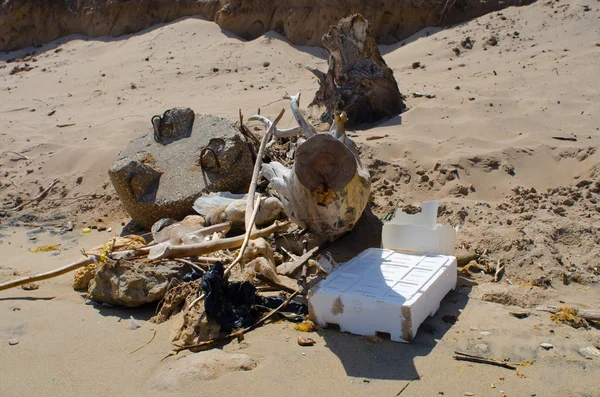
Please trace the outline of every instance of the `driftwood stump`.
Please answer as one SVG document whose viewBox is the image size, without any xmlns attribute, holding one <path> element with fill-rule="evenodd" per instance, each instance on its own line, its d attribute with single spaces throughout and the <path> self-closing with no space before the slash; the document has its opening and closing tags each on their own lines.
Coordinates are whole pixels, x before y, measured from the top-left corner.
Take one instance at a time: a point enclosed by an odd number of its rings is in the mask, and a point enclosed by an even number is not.
<svg viewBox="0 0 600 397">
<path fill-rule="evenodd" d="M 294 167 L 290 168 L 275 161 L 263 165 L 263 174 L 270 182 L 273 189 L 278 193 L 289 218 L 304 229 L 317 235 L 321 242 L 332 241 L 353 228 L 367 204 L 370 193 L 371 184 L 368 170 L 363 166 L 354 142 L 347 137 L 344 127 L 347 116 L 343 113 L 334 115 L 334 120 L 329 134 L 316 134 L 314 127 L 307 122 L 299 111 L 299 94 L 290 98 L 292 111 L 307 139 L 296 148 Z M 261 120 L 268 125 L 269 120 Z M 278 136 L 278 131 L 273 135 Z"/>
<path fill-rule="evenodd" d="M 309 66 L 306 67 L 318 78 L 320 87 L 310 105 L 311 108 L 323 111 L 321 118 L 324 121 L 331 121 L 336 112 L 346 112 L 348 119 L 347 124 L 348 128 L 364 122 L 374 122 L 386 117 L 396 115 L 402 112 L 404 108 L 403 100 L 392 71 L 383 60 L 371 32 L 368 21 L 358 14 L 340 20 L 337 26 L 331 26 L 328 33 L 323 36 L 322 43 L 329 54 L 329 68 L 326 74 Z"/>
</svg>

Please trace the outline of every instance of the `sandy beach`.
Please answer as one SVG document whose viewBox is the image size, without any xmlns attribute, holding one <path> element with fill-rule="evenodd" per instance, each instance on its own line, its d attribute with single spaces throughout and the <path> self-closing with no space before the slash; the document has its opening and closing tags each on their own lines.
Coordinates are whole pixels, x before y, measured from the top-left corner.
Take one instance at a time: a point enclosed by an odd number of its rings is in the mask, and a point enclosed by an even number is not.
<svg viewBox="0 0 600 397">
<path fill-rule="evenodd" d="M 150 323 L 156 306 L 129 309 L 85 305 L 85 294 L 72 289 L 73 274 L 39 282 L 39 290 L 0 290 L 0 396 L 226 396 L 527 396 L 600 396 L 600 358 L 590 354 L 600 349 L 600 329 L 597 322 L 586 329 L 556 323 L 538 306 L 571 306 L 600 310 L 600 152 L 600 3 L 589 0 L 539 1 L 528 6 L 507 8 L 446 29 L 429 27 L 401 42 L 378 47 L 406 97 L 406 112 L 374 125 L 363 125 L 350 132 L 371 174 L 373 197 L 356 229 L 328 248 L 338 261 L 346 261 L 364 249 L 380 245 L 381 219 L 396 206 L 417 205 L 424 200 L 441 200 L 440 221 L 459 227 L 456 252 L 475 251 L 488 264 L 504 263 L 505 275 L 497 284 L 489 273 L 460 272 L 457 288 L 445 297 L 437 314 L 427 319 L 410 345 L 384 340 L 371 341 L 333 329 L 319 329 L 310 335 L 317 345 L 303 348 L 295 342 L 299 334 L 289 322 L 270 323 L 247 334 L 245 340 L 202 353 L 183 352 L 171 357 L 171 336 L 178 322 Z M 33 48 L 0 54 L 0 205 L 5 209 L 34 198 L 57 178 L 57 185 L 41 203 L 0 217 L 0 282 L 44 272 L 78 260 L 82 252 L 120 235 L 129 220 L 106 173 L 128 141 L 151 128 L 150 117 L 175 106 L 186 106 L 201 114 L 211 114 L 237 121 L 239 109 L 247 117 L 258 112 L 272 119 L 285 107 L 281 129 L 296 125 L 283 94 L 302 92 L 301 108 L 305 109 L 319 86 L 305 64 L 327 70 L 327 53 L 322 48 L 293 45 L 275 31 L 248 42 L 202 18 L 185 18 L 126 36 L 91 38 L 73 35 Z M 454 350 L 507 360 L 518 365 L 516 370 L 453 360 Z M 31 253 L 40 245 L 60 245 L 60 251 Z M 471 50 L 460 45 L 468 36 L 474 44 Z M 265 131 L 262 123 L 250 122 L 260 135 Z M 58 233 L 69 221 L 73 223 L 72 232 Z M 142 326 L 131 331 L 130 315 Z M 522 320 L 509 313 L 528 312 Z M 81 230 L 93 226 L 91 234 Z"/>
</svg>

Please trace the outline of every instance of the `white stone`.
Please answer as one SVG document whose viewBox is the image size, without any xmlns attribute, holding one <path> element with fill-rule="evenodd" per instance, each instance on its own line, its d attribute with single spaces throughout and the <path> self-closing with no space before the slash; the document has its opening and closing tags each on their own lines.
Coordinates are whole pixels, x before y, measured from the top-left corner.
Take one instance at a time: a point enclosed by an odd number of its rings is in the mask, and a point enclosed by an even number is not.
<svg viewBox="0 0 600 397">
<path fill-rule="evenodd" d="M 449 291 L 455 288 L 457 278 L 456 257 L 440 255 L 399 253 L 391 250 L 371 248 L 344 264 L 308 292 L 311 319 L 324 328 L 328 324 L 337 324 L 342 331 L 365 336 L 374 336 L 377 332 L 388 333 L 393 341 L 410 342 L 414 337 L 420 324 L 430 315 L 434 315 L 439 308 L 440 302 Z"/>
<path fill-rule="evenodd" d="M 554 346 L 552 344 L 548 343 L 541 343 L 540 346 L 541 347 L 547 350 L 554 348 Z"/>
<path fill-rule="evenodd" d="M 582 348 L 579 351 L 581 355 L 587 358 L 598 357 L 600 357 L 600 349 L 598 349 L 593 346 L 590 346 Z"/>
</svg>

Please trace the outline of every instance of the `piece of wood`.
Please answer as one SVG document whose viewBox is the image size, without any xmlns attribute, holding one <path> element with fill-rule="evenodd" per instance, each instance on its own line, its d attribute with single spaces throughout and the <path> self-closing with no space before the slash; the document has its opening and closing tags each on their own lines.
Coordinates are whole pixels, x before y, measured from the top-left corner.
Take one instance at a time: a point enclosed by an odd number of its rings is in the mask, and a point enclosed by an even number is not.
<svg viewBox="0 0 600 397">
<path fill-rule="evenodd" d="M 302 133 L 302 128 L 298 126 L 292 128 L 283 130 L 277 129 L 273 132 L 273 137 L 278 138 L 291 137 L 296 136 Z M 272 123 L 269 119 L 265 117 L 258 114 L 248 118 L 249 121 L 259 121 L 263 123 L 267 129 L 271 127 Z"/>
<path fill-rule="evenodd" d="M 577 316 L 585 320 L 592 321 L 600 321 L 600 310 L 586 309 L 577 309 Z M 553 306 L 544 307 L 536 308 L 536 310 L 540 311 L 544 311 L 555 314 L 558 312 L 558 308 Z"/>
<path fill-rule="evenodd" d="M 164 258 L 182 258 L 203 255 L 222 250 L 240 247 L 243 243 L 245 235 L 242 235 L 233 237 L 221 239 L 216 241 L 212 241 L 194 244 L 182 245 L 172 246 L 168 254 Z M 254 231 L 250 236 L 250 239 L 256 239 L 262 237 L 266 237 L 277 231 L 284 230 L 289 224 L 289 222 L 277 222 L 272 225 L 262 229 Z M 139 254 L 148 254 L 149 249 L 133 250 Z"/>
<path fill-rule="evenodd" d="M 279 282 L 271 279 L 257 272 L 254 276 L 258 279 L 264 282 L 270 286 L 274 289 L 291 293 L 298 292 L 297 281 L 291 278 L 284 276 L 278 276 Z"/>
<path fill-rule="evenodd" d="M 455 351 L 454 359 L 461 361 L 466 361 L 485 364 L 497 366 L 513 370 L 516 370 L 516 367 L 514 365 L 504 362 L 491 359 L 488 359 L 481 357 Z"/>
<path fill-rule="evenodd" d="M 571 141 L 576 142 L 577 140 L 576 138 L 572 137 L 571 137 L 553 136 L 552 139 L 564 141 Z"/>
<path fill-rule="evenodd" d="M 251 225 L 250 221 L 252 216 L 258 179 L 263 161 L 263 157 L 265 152 L 267 142 L 270 140 L 276 128 L 277 124 L 281 119 L 285 111 L 286 110 L 282 109 L 269 128 L 262 140 L 259 148 L 254 166 L 251 182 L 249 189 L 245 215 L 245 220 L 246 230 L 251 229 Z"/>
<path fill-rule="evenodd" d="M 496 269 L 494 277 L 494 282 L 498 282 L 499 281 L 499 277 L 501 273 L 504 269 L 505 267 L 502 265 L 501 267 L 500 260 L 497 261 Z"/>
<path fill-rule="evenodd" d="M 58 184 L 59 179 L 54 179 L 54 181 L 44 190 L 37 196 L 34 199 L 26 201 L 15 207 L 11 208 L 0 209 L 0 211 L 12 212 L 13 211 L 18 211 L 23 208 L 27 205 L 32 203 L 41 201 L 56 184 L 57 182 Z"/>
<path fill-rule="evenodd" d="M 10 153 L 15 155 L 22 159 L 29 160 L 29 157 L 26 156 L 14 151 L 6 151 L 6 153 Z"/>
<path fill-rule="evenodd" d="M 261 199 L 259 195 L 254 206 L 254 208 L 249 220 L 246 224 L 246 231 L 242 245 L 239 251 L 238 255 L 230 265 L 225 269 L 224 274 L 224 278 L 236 264 L 240 263 L 241 268 L 239 269 L 242 271 L 241 261 L 246 248 L 249 241 L 251 232 L 254 226 L 257 215 L 260 207 L 260 203 Z"/>
<path fill-rule="evenodd" d="M 329 121 L 333 119 L 335 113 L 345 111 L 348 117 L 348 126 L 354 126 L 364 122 L 374 122 L 386 117 L 396 115 L 402 112 L 404 108 L 404 104 L 392 71 L 387 65 L 381 55 L 370 29 L 369 23 L 359 13 L 341 20 L 336 26 L 332 26 L 322 39 L 323 47 L 329 52 L 328 69 L 326 74 L 311 67 L 306 68 L 318 78 L 319 88 L 310 106 L 324 111 L 320 119 Z"/>
<path fill-rule="evenodd" d="M 387 135 L 380 135 L 367 137 L 366 140 L 367 141 L 377 140 L 386 138 L 390 135 L 385 134 Z"/>
<path fill-rule="evenodd" d="M 204 274 L 205 270 L 203 268 L 196 264 L 191 261 L 185 259 L 179 258 L 174 258 L 173 261 L 174 261 L 186 264 L 193 268 L 193 269 L 197 270 L 202 274 Z M 215 260 L 215 262 L 219 260 L 216 258 L 209 258 Z"/>
<path fill-rule="evenodd" d="M 239 335 L 243 335 L 253 330 L 263 324 L 274 315 L 284 308 L 294 297 L 300 293 L 300 291 L 295 291 L 280 306 L 270 312 L 251 326 L 241 330 L 233 332 L 223 337 L 203 342 L 197 344 L 181 346 L 174 345 L 178 347 L 173 351 L 178 352 L 182 351 L 195 348 L 208 347 L 212 346 L 220 342 L 231 340 L 238 337 Z"/>
<path fill-rule="evenodd" d="M 243 121 L 243 115 L 241 111 L 241 109 L 239 109 L 239 113 L 240 125 L 239 129 L 242 134 L 243 135 L 250 141 L 252 142 L 255 147 L 255 149 L 260 146 L 260 140 L 250 131 L 248 129 L 245 125 Z"/>
<path fill-rule="evenodd" d="M 221 223 L 205 227 L 195 232 L 194 233 L 194 234 L 198 234 L 203 236 L 207 236 L 214 233 L 219 232 L 223 232 L 223 234 L 227 234 L 230 230 L 232 226 L 231 222 L 224 222 L 222 223 Z"/>
<path fill-rule="evenodd" d="M 26 284 L 30 283 L 44 280 L 56 277 L 80 268 L 97 262 L 96 256 L 92 256 L 73 263 L 51 271 L 43 273 L 33 276 L 23 278 L 11 281 L 0 284 L 0 291 L 20 286 Z"/>
<path fill-rule="evenodd" d="M 293 274 L 318 252 L 319 247 L 314 247 L 314 248 L 293 261 L 284 263 L 278 266 L 277 267 L 277 273 L 285 276 L 289 276 Z"/>
<path fill-rule="evenodd" d="M 353 228 L 367 204 L 370 193 L 371 184 L 369 172 L 362 164 L 355 144 L 345 133 L 343 112 L 335 115 L 335 121 L 329 134 L 313 134 L 311 126 L 298 111 L 293 111 L 308 139 L 297 147 L 293 168 L 289 168 L 279 162 L 273 161 L 263 166 L 263 174 L 269 181 L 272 187 L 279 195 L 287 216 L 296 224 L 320 237 L 319 244 L 332 241 Z M 298 109 L 299 95 L 289 96 L 292 109 Z"/>
<path fill-rule="evenodd" d="M 290 107 L 294 116 L 300 127 L 302 131 L 307 139 L 317 134 L 317 132 L 314 126 L 306 121 L 300 112 L 299 105 L 299 101 L 301 96 L 301 92 L 293 96 L 285 95 L 284 98 L 290 100 Z"/>
</svg>

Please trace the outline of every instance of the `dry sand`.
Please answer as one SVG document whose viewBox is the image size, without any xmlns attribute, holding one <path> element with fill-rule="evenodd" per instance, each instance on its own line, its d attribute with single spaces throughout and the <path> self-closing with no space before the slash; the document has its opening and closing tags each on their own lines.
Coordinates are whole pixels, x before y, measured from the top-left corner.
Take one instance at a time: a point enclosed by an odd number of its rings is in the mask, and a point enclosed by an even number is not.
<svg viewBox="0 0 600 397">
<path fill-rule="evenodd" d="M 321 395 L 442 396 L 562 396 L 599 396 L 600 357 L 586 359 L 578 350 L 599 343 L 600 332 L 554 324 L 547 313 L 534 311 L 523 321 L 509 315 L 513 308 L 479 299 L 530 307 L 540 304 L 566 304 L 600 309 L 598 280 L 600 212 L 598 207 L 600 104 L 600 5 L 589 0 L 570 2 L 539 2 L 528 7 L 506 9 L 448 29 L 427 29 L 397 45 L 380 47 L 407 99 L 408 111 L 381 124 L 357 129 L 355 138 L 375 179 L 372 212 L 381 218 L 395 205 L 417 204 L 420 200 L 441 199 L 443 219 L 460 226 L 459 245 L 478 252 L 482 263 L 506 265 L 506 277 L 498 284 L 491 284 L 491 275 L 478 274 L 461 277 L 457 290 L 446 297 L 437 315 L 426 321 L 411 345 L 383 341 L 375 344 L 331 329 L 315 332 L 316 346 L 303 349 L 294 342 L 298 334 L 289 323 L 272 324 L 252 332 L 243 343 L 231 343 L 223 351 L 248 355 L 231 360 L 212 357 L 219 363 L 176 381 L 173 374 L 182 372 L 181 362 L 197 356 L 168 357 L 172 322 L 157 325 L 147 322 L 154 309 L 124 310 L 86 306 L 82 295 L 72 290 L 70 275 L 39 283 L 40 289 L 0 291 L 0 396 L 159 395 Z M 323 49 L 293 46 L 274 32 L 248 43 L 204 20 L 190 18 L 125 37 L 94 40 L 73 36 L 42 46 L 30 60 L 6 61 L 24 57 L 31 49 L 0 55 L 0 133 L 1 205 L 5 208 L 34 197 L 56 177 L 60 183 L 35 209 L 0 219 L 0 281 L 52 269 L 78 259 L 81 249 L 92 247 L 118 234 L 127 219 L 108 181 L 107 171 L 120 149 L 132 138 L 150 127 L 150 117 L 176 105 L 236 120 L 239 108 L 248 116 L 256 112 L 272 117 L 288 104 L 275 101 L 285 93 L 303 92 L 302 104 L 306 107 L 318 85 L 304 64 L 327 68 Z M 359 247 L 375 243 L 376 218 L 366 218 L 332 250 L 340 260 L 347 259 Z M 536 360 L 516 371 L 452 360 L 454 349 L 519 362 Z M 37 245 L 62 243 L 60 253 L 30 253 Z M 80 234 L 86 225 L 105 225 L 113 230 Z M 541 275 L 553 280 L 550 289 L 531 286 Z M 51 232 L 72 220 L 75 230 L 60 236 Z M 132 314 L 143 326 L 133 332 L 127 325 Z M 459 43 L 468 36 L 475 41 L 473 49 L 464 49 Z M 10 75 L 9 71 L 26 63 L 34 68 Z M 442 321 L 444 315 L 459 316 L 456 325 Z M 280 126 L 294 126 L 289 110 Z M 436 95 L 433 99 L 411 97 L 412 92 Z M 548 352 L 538 345 L 544 341 L 555 345 Z M 573 141 L 555 140 L 555 136 L 577 138 Z M 487 43 L 491 36 L 497 37 L 497 46 Z M 10 347 L 7 341 L 13 337 L 20 343 Z M 570 285 L 561 285 L 564 272 Z M 29 157 L 21 160 L 9 150 Z"/>
</svg>

